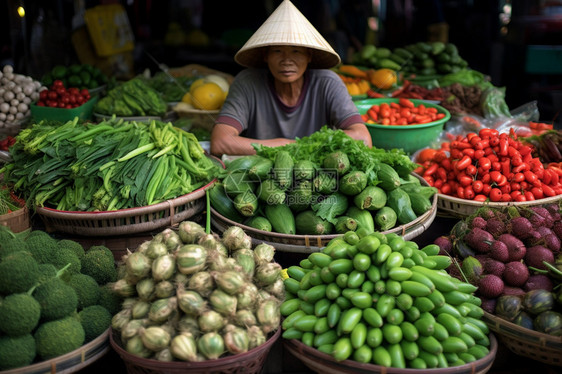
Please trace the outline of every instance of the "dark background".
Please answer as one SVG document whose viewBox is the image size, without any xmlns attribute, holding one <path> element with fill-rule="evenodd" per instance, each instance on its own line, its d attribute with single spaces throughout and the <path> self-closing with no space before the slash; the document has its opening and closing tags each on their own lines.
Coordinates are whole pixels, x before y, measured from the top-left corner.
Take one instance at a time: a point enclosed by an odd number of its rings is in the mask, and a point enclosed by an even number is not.
<svg viewBox="0 0 562 374">
<path fill-rule="evenodd" d="M 327 39 L 345 62 L 349 62 L 351 54 L 367 43 L 392 48 L 430 39 L 432 27 L 441 27 L 441 38 L 456 44 L 462 57 L 468 61 L 470 67 L 490 76 L 494 85 L 506 88 L 506 101 L 511 109 L 537 99 L 541 120 L 561 125 L 559 113 L 562 104 L 562 1 L 524 0 L 293 0 L 294 4 Z M 233 74 L 242 69 L 233 61 L 234 54 L 277 6 L 281 0 L 112 0 L 99 1 L 83 0 L 9 0 L 0 6 L 0 65 L 13 64 L 17 71 L 39 78 L 56 64 L 68 65 L 79 60 L 70 38 L 79 26 L 83 10 L 99 4 L 120 3 L 125 7 L 135 39 L 132 74 L 140 73 L 147 68 L 154 72 L 158 66 L 146 55 L 145 50 L 170 68 L 195 63 Z M 171 24 L 176 24 L 186 33 L 197 30 L 203 33 L 207 41 L 203 44 L 194 43 L 177 45 L 165 41 Z M 548 69 L 532 69 L 533 50 L 537 46 L 553 47 L 552 53 L 541 58 L 547 60 Z M 22 3 L 26 10 L 25 18 L 18 17 L 15 9 Z"/>
</svg>

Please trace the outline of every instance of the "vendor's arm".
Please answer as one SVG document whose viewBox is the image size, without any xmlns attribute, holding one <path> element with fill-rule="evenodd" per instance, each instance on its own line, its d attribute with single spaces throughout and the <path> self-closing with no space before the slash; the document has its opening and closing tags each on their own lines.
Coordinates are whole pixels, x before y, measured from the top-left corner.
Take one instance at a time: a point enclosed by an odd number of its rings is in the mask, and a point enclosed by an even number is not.
<svg viewBox="0 0 562 374">
<path fill-rule="evenodd" d="M 261 144 L 270 147 L 275 147 L 294 142 L 294 140 L 284 138 L 280 138 L 261 140 L 240 136 L 237 129 L 229 125 L 217 123 L 214 126 L 211 136 L 211 153 L 216 156 L 220 157 L 224 154 L 231 155 L 248 155 L 257 153 L 251 144 L 255 143 Z"/>
<path fill-rule="evenodd" d="M 345 129 L 343 131 L 352 138 L 356 140 L 360 140 L 364 142 L 368 147 L 372 147 L 372 143 L 371 136 L 365 124 L 363 123 L 356 123 L 349 126 Z"/>
</svg>

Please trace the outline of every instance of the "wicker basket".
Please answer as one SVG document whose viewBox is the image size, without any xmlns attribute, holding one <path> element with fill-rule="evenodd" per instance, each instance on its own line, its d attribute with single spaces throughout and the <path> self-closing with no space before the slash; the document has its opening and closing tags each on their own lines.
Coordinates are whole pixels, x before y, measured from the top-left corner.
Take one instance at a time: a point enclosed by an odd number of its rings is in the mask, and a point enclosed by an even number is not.
<svg viewBox="0 0 562 374">
<path fill-rule="evenodd" d="M 293 355 L 304 363 L 310 369 L 320 374 L 415 374 L 477 374 L 482 374 L 489 371 L 496 356 L 498 344 L 493 334 L 490 334 L 490 352 L 484 357 L 476 361 L 463 365 L 446 368 L 424 369 L 425 370 L 407 368 L 403 369 L 356 362 L 351 360 L 337 361 L 330 355 L 326 354 L 295 339 L 283 341 L 285 348 Z"/>
<path fill-rule="evenodd" d="M 562 199 L 562 195 L 555 196 L 532 201 L 520 202 L 481 202 L 453 197 L 442 194 L 437 194 L 438 199 L 437 206 L 440 215 L 442 214 L 456 218 L 464 218 L 470 216 L 480 208 L 487 206 L 493 208 L 502 208 L 510 206 L 534 206 L 554 203 L 558 203 Z"/>
<path fill-rule="evenodd" d="M 562 367 L 562 337 L 542 333 L 529 329 L 523 327 L 508 321 L 489 313 L 485 312 L 482 319 L 497 336 L 500 343 L 516 354 L 522 356 L 551 365 Z"/>
<path fill-rule="evenodd" d="M 9 228 L 12 232 L 17 233 L 21 232 L 30 228 L 30 222 L 29 209 L 24 206 L 24 207 L 15 211 L 6 214 L 0 215 L 0 224 Z"/>
<path fill-rule="evenodd" d="M 228 227 L 236 225 L 241 227 L 252 239 L 254 245 L 265 243 L 272 245 L 279 251 L 301 253 L 310 253 L 319 251 L 326 246 L 328 242 L 340 234 L 324 235 L 292 235 L 263 231 L 231 220 L 223 216 L 211 207 L 211 218 L 212 224 L 216 231 L 220 233 L 224 232 Z M 404 237 L 405 240 L 411 240 L 427 230 L 434 220 L 437 212 L 437 195 L 434 195 L 431 209 L 407 224 L 395 227 L 382 233 L 396 233 Z"/>
<path fill-rule="evenodd" d="M 105 236 L 126 235 L 154 231 L 168 226 L 172 226 L 193 216 L 203 211 L 205 207 L 205 191 L 215 183 L 214 179 L 206 185 L 190 193 L 177 198 L 149 206 L 112 211 L 90 212 L 64 211 L 48 208 L 36 208 L 36 212 L 40 215 L 48 232 L 59 232 L 76 235 L 87 236 Z"/>
<path fill-rule="evenodd" d="M 195 77 L 213 74 L 219 75 L 227 80 L 230 85 L 234 78 L 231 74 L 229 74 L 216 70 L 207 67 L 203 65 L 195 64 L 189 64 L 182 67 L 173 68 L 169 69 L 169 73 L 174 77 L 178 77 L 182 76 L 189 77 Z"/>
<path fill-rule="evenodd" d="M 75 350 L 61 356 L 34 364 L 1 372 L 3 374 L 45 374 L 43 373 L 60 374 L 73 373 L 82 369 L 91 364 L 106 354 L 110 350 L 109 341 L 110 328 L 105 331 L 105 332 L 95 339 Z"/>
<path fill-rule="evenodd" d="M 209 360 L 198 362 L 175 361 L 167 362 L 143 358 L 132 354 L 126 351 L 121 347 L 119 335 L 115 333 L 110 333 L 110 343 L 112 347 L 123 360 L 126 366 L 128 374 L 180 374 L 184 373 L 203 374 L 236 374 L 240 373 L 249 374 L 259 374 L 262 370 L 269 352 L 273 345 L 279 338 L 281 334 L 281 329 L 278 329 L 265 343 L 244 353 L 228 356 L 214 360 Z"/>
</svg>

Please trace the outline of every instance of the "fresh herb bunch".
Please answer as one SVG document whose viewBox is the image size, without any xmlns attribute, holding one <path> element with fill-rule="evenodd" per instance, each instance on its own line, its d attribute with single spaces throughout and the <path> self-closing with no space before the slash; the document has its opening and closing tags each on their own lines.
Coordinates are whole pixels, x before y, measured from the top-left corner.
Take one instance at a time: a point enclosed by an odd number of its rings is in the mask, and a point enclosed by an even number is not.
<svg viewBox="0 0 562 374">
<path fill-rule="evenodd" d="M 97 124 L 79 124 L 76 119 L 60 125 L 46 122 L 41 122 L 20 132 L 13 147 L 12 162 L 5 165 L 2 169 L 6 183 L 14 186 L 14 191 L 20 193 L 31 206 L 47 206 L 69 211 L 104 211 L 151 205 L 187 194 L 211 181 L 218 172 L 219 167 L 205 155 L 204 151 L 194 135 L 175 127 L 170 123 L 155 121 L 148 123 L 119 121 L 114 118 Z"/>
<path fill-rule="evenodd" d="M 370 148 L 361 141 L 353 139 L 341 130 L 335 130 L 324 126 L 318 131 L 307 137 L 297 138 L 295 142 L 279 147 L 269 147 L 257 144 L 253 145 L 258 155 L 274 160 L 276 154 L 281 150 L 288 151 L 293 157 L 295 161 L 302 160 L 309 160 L 319 165 L 321 165 L 326 155 L 336 151 L 340 151 L 346 153 L 349 159 L 352 170 L 361 170 L 366 173 L 369 182 L 376 181 L 380 163 L 388 164 L 392 166 L 396 169 L 400 168 L 410 173 L 417 165 L 411 161 L 404 151 L 400 149 L 395 149 L 387 150 L 374 147 Z"/>
</svg>

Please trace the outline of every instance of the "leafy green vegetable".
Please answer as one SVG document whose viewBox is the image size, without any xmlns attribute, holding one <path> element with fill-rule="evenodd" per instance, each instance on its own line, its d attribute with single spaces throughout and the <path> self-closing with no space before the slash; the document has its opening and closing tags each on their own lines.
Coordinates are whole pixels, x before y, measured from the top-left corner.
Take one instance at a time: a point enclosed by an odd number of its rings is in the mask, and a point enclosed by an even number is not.
<svg viewBox="0 0 562 374">
<path fill-rule="evenodd" d="M 269 147 L 258 144 L 252 144 L 257 154 L 273 160 L 277 152 L 281 150 L 286 150 L 292 155 L 295 161 L 304 160 L 309 160 L 321 166 L 324 156 L 338 150 L 346 153 L 350 161 L 351 166 L 351 170 L 361 170 L 367 175 L 369 183 L 374 184 L 378 182 L 377 177 L 378 165 L 382 162 L 390 165 L 394 167 L 400 166 L 407 170 L 412 171 L 416 166 L 401 149 L 386 150 L 374 147 L 370 148 L 361 141 L 353 139 L 341 130 L 335 130 L 324 126 L 319 130 L 307 137 L 297 138 L 295 142 L 279 147 Z"/>
<path fill-rule="evenodd" d="M 60 125 L 46 122 L 40 122 L 22 131 L 17 136 L 11 163 L 6 164 L 2 169 L 6 183 L 13 186 L 15 192 L 20 193 L 31 206 L 50 206 L 60 210 L 76 211 L 111 210 L 150 205 L 184 195 L 206 184 L 220 172 L 220 168 L 206 156 L 195 135 L 175 127 L 170 123 L 155 121 L 150 123 L 118 121 L 114 118 L 97 124 L 80 124 L 75 120 Z"/>
</svg>

